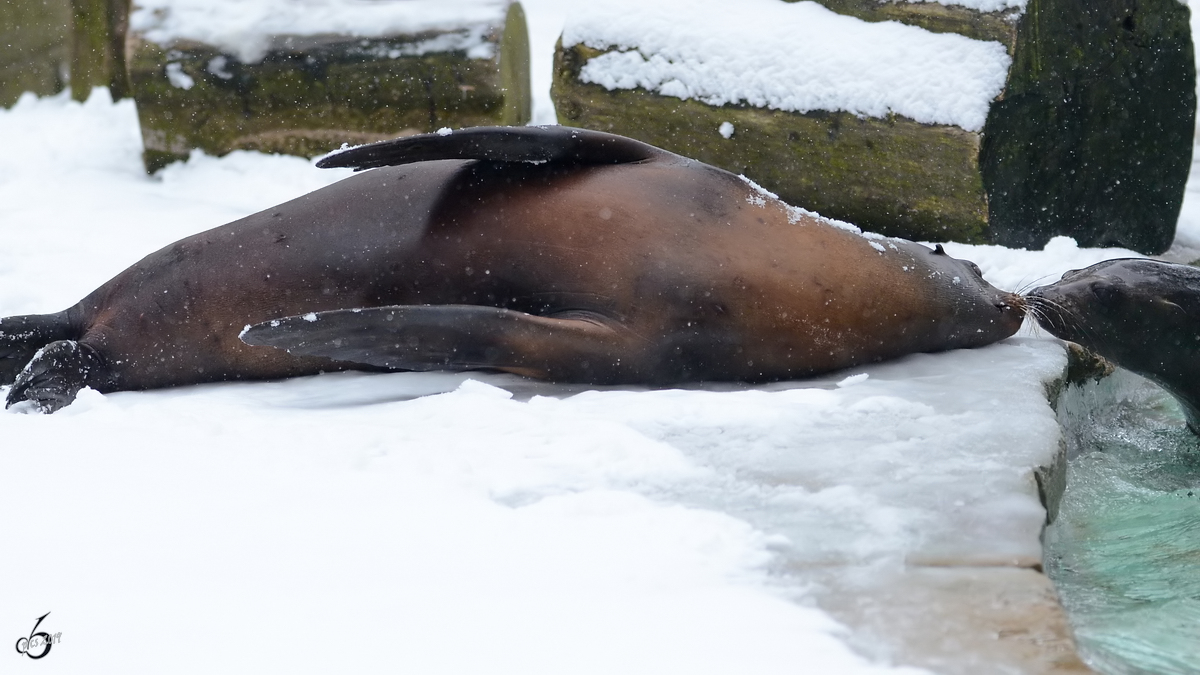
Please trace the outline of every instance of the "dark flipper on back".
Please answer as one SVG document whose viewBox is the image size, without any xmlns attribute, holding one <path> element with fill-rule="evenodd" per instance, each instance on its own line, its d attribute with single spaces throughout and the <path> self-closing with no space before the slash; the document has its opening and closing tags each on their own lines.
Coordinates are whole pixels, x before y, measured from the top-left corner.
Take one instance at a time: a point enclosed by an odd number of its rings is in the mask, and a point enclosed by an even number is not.
<svg viewBox="0 0 1200 675">
<path fill-rule="evenodd" d="M 66 311 L 55 314 L 6 317 L 0 320 L 0 384 L 13 384 L 6 398 L 6 407 L 25 401 L 31 401 L 43 412 L 53 412 L 73 402 L 79 390 L 86 386 L 105 388 L 109 381 L 108 371 L 102 357 L 90 346 L 77 342 L 80 332 L 70 319 Z"/>
<path fill-rule="evenodd" d="M 89 346 L 72 340 L 59 340 L 43 347 L 18 375 L 7 397 L 6 408 L 24 401 L 32 401 L 42 413 L 51 413 L 72 403 L 80 390 L 86 386 L 98 386 L 106 379 L 106 370 L 103 360 L 95 350 Z"/>
<path fill-rule="evenodd" d="M 658 148 L 623 136 L 569 127 L 548 126 L 544 127 L 476 127 L 445 134 L 427 134 L 396 139 L 353 148 L 333 154 L 319 161 L 317 165 L 322 168 L 344 167 L 359 170 L 443 159 L 472 159 L 495 162 L 598 164 L 622 164 L 674 156 Z"/>
<path fill-rule="evenodd" d="M 0 385 L 12 384 L 18 375 L 41 348 L 53 342 L 77 337 L 65 312 L 59 314 L 15 316 L 0 319 Z"/>
<path fill-rule="evenodd" d="M 247 344 L 282 348 L 295 355 L 326 357 L 345 362 L 367 364 L 400 370 L 497 369 L 546 379 L 598 383 L 625 382 L 637 369 L 638 338 L 603 318 L 557 318 L 536 316 L 500 308 L 463 305 L 419 305 L 330 311 L 261 323 L 244 330 L 241 337 Z"/>
</svg>

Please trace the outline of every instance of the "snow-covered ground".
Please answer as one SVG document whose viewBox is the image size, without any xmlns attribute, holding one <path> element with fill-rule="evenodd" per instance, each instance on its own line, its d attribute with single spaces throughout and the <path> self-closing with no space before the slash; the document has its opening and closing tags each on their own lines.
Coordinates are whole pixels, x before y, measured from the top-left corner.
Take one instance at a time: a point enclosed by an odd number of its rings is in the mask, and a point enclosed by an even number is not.
<svg viewBox="0 0 1200 675">
<path fill-rule="evenodd" d="M 1057 448 L 1057 426 L 1041 387 L 1063 367 L 1061 347 L 1040 335 L 1024 335 L 984 349 L 913 357 L 816 380 L 759 387 L 720 386 L 656 391 L 549 386 L 505 375 L 337 373 L 282 382 L 219 384 L 152 392 L 85 395 L 57 415 L 0 414 L 0 638 L 16 642 L 48 611 L 39 630 L 62 634 L 49 657 L 36 662 L 10 653 L 3 672 L 80 673 L 344 672 L 483 673 L 856 673 L 905 672 L 815 606 L 828 593 L 870 592 L 871 584 L 909 566 L 971 559 L 985 565 L 1037 558 L 1042 517 L 1028 472 Z M 134 107 L 96 92 L 86 104 L 28 97 L 0 117 L 0 316 L 60 310 L 157 247 L 343 178 L 301 159 L 238 152 L 220 159 L 197 155 L 150 178 L 143 175 Z M 1127 251 L 1079 249 L 1063 238 L 1039 252 L 948 244 L 951 254 L 975 260 L 995 284 L 1016 289 Z M 535 122 L 553 121 L 548 96 L 550 49 L 569 3 L 526 0 L 534 42 Z M 1200 250 L 1200 203 L 1193 185 L 1181 224 L 1180 243 Z"/>
</svg>

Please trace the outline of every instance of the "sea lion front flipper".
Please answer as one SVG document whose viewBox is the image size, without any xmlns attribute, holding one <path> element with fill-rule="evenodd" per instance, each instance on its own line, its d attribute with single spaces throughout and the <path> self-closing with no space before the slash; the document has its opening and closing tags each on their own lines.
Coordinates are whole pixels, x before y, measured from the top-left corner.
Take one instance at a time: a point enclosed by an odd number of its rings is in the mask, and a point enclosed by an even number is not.
<svg viewBox="0 0 1200 675">
<path fill-rule="evenodd" d="M 445 133 L 426 134 L 395 139 L 352 148 L 332 154 L 319 161 L 317 166 L 322 168 L 345 167 L 357 170 L 445 159 L 471 159 L 498 162 L 597 164 L 619 164 L 643 161 L 670 155 L 661 149 L 629 138 L 607 133 L 562 126 L 539 127 L 476 127 Z"/>
<path fill-rule="evenodd" d="M 635 336 L 604 318 L 559 318 L 536 316 L 506 309 L 466 305 L 403 305 L 376 308 L 337 310 L 284 318 L 249 326 L 239 336 L 247 344 L 282 348 L 294 355 L 327 357 L 339 361 L 374 365 L 398 370 L 495 369 L 544 379 L 599 383 L 623 382 L 637 366 Z"/>
</svg>

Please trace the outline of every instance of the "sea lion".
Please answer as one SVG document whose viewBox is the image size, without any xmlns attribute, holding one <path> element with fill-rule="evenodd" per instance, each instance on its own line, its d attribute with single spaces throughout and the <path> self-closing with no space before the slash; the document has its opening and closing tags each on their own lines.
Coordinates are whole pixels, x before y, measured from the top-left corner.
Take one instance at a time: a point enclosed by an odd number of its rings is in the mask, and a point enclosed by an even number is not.
<svg viewBox="0 0 1200 675">
<path fill-rule="evenodd" d="M 1156 382 L 1179 400 L 1192 431 L 1200 434 L 1200 269 L 1190 266 L 1136 258 L 1124 258 L 1102 262 L 1080 270 L 1069 271 L 1056 283 L 1034 289 L 1026 295 L 1030 310 L 1041 326 L 1057 337 L 1076 343 L 1118 365 Z"/>
<path fill-rule="evenodd" d="M 149 255 L 63 313 L 0 319 L 0 383 L 14 382 L 6 402 L 33 401 L 47 413 L 69 403 L 84 385 L 106 392 L 221 380 L 279 378 L 339 369 L 493 369 L 558 381 L 659 384 L 691 380 L 773 380 L 804 376 L 908 354 L 984 345 L 1015 333 L 1023 317 L 1021 299 L 986 284 L 976 266 L 917 244 L 868 234 L 792 207 L 738 176 L 628 138 L 566 127 L 476 128 L 412 137 L 351 149 L 324 159 L 319 166 L 377 167 L 295 200 L 180 241 Z"/>
</svg>

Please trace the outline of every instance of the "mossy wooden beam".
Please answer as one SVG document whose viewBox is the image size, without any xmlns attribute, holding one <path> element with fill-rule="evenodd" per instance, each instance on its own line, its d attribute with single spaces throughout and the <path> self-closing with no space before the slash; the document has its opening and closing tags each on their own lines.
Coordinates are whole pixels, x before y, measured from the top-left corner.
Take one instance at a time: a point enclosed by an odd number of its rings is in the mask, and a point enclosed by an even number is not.
<svg viewBox="0 0 1200 675">
<path fill-rule="evenodd" d="M 130 9 L 130 0 L 70 0 L 72 15 L 70 80 L 73 98 L 79 101 L 86 100 L 93 88 L 99 86 L 108 87 L 115 101 L 127 96 L 129 92 L 126 63 L 125 45 Z"/>
<path fill-rule="evenodd" d="M 918 2 L 879 0 L 814 0 L 820 4 L 835 12 L 869 21 L 894 21 L 923 28 L 932 32 L 960 34 L 975 39 L 997 41 L 1007 46 L 1011 53 L 1016 41 L 1016 25 L 1020 10 L 1010 9 L 993 12 L 981 12 L 955 5 L 944 5 L 937 2 Z M 787 2 L 796 2 L 800 0 L 783 0 Z"/>
<path fill-rule="evenodd" d="M 845 112 L 794 113 L 746 106 L 712 106 L 696 101 L 658 95 L 641 89 L 612 90 L 579 81 L 579 71 L 587 61 L 603 52 L 580 45 L 564 50 L 559 46 L 552 90 L 560 122 L 630 136 L 746 176 L 792 203 L 879 233 L 913 239 L 981 243 L 988 241 L 986 199 L 978 164 L 979 136 L 954 126 L 923 125 L 895 115 L 886 119 L 860 118 Z M 718 130 L 725 121 L 733 125 L 733 135 L 727 139 Z"/>
<path fill-rule="evenodd" d="M 68 36 L 71 17 L 70 0 L 2 0 L 0 4 L 0 107 L 12 106 L 23 92 L 29 91 L 39 95 L 51 95 L 62 90 L 66 83 L 69 60 Z"/>
<path fill-rule="evenodd" d="M 486 39 L 495 45 L 493 58 L 473 58 L 464 51 L 423 52 L 416 48 L 441 34 L 431 32 L 366 39 L 343 36 L 278 36 L 262 61 L 247 64 L 211 45 L 182 41 L 163 46 L 132 36 L 130 74 L 142 128 L 147 170 L 154 171 L 196 149 L 218 156 L 239 148 L 316 157 L 348 143 L 357 144 L 450 127 L 527 123 L 530 112 L 528 41 L 523 13 L 515 3 Z"/>
<path fill-rule="evenodd" d="M 505 100 L 505 106 L 501 121 L 503 125 L 525 125 L 532 117 L 531 55 L 526 18 L 522 6 L 518 1 L 509 5 L 505 20 L 504 30 L 500 45 L 500 59 L 501 85 Z"/>
<path fill-rule="evenodd" d="M 748 176 L 792 203 L 879 232 L 913 239 L 995 243 L 1016 247 L 1041 247 L 1056 235 L 1072 236 L 1083 246 L 1122 246 L 1153 255 L 1171 245 L 1190 164 L 1194 128 L 1196 78 L 1187 8 L 1174 0 L 1030 0 L 1026 12 L 1013 24 L 1011 14 L 976 14 L 976 21 L 963 18 L 968 10 L 931 3 L 878 3 L 873 0 L 823 0 L 822 4 L 851 13 L 870 13 L 874 20 L 897 11 L 910 15 L 952 16 L 940 29 L 977 35 L 983 26 L 1011 26 L 1013 63 L 1005 90 L 992 105 L 983 132 L 919 123 L 906 118 L 860 119 L 843 112 L 798 113 L 731 105 L 716 107 L 638 89 L 612 90 L 579 81 L 584 64 L 604 52 L 581 45 L 558 49 L 552 93 L 561 123 L 622 133 Z M 728 140 L 716 131 L 724 121 L 734 125 Z"/>
</svg>

